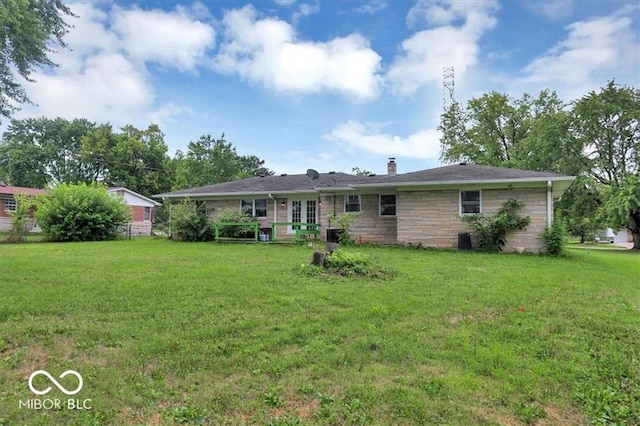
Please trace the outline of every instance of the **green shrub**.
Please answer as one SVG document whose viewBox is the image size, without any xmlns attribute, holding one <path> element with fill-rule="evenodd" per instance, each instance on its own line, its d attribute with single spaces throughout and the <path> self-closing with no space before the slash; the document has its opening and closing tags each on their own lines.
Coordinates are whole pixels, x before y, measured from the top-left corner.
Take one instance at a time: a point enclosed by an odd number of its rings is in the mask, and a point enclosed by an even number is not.
<svg viewBox="0 0 640 426">
<path fill-rule="evenodd" d="M 36 209 L 35 216 L 46 237 L 53 241 L 89 241 L 112 240 L 118 237 L 119 231 L 131 219 L 131 210 L 122 197 L 115 197 L 108 193 L 105 187 L 97 184 L 89 185 L 84 183 L 76 184 L 67 184 L 63 183 L 52 189 L 45 195 L 37 196 L 36 201 Z"/>
<path fill-rule="evenodd" d="M 368 255 L 361 253 L 355 253 L 342 250 L 337 250 L 326 257 L 326 266 L 329 268 L 334 270 L 342 275 L 346 275 L 357 274 L 364 275 L 368 273 L 372 266 Z"/>
<path fill-rule="evenodd" d="M 26 195 L 20 195 L 18 194 L 14 196 L 16 201 L 16 211 L 8 213 L 11 220 L 11 227 L 7 241 L 12 242 L 21 242 L 25 241 L 27 232 L 26 230 L 28 222 L 33 218 L 34 208 L 35 201 L 33 197 Z"/>
<path fill-rule="evenodd" d="M 503 204 L 499 212 L 492 214 L 484 214 L 480 213 L 461 217 L 462 221 L 470 225 L 473 230 L 477 233 L 479 250 L 490 252 L 501 252 L 506 242 L 506 235 L 510 232 L 518 230 L 523 230 L 530 222 L 530 217 L 522 217 L 518 216 L 517 211 L 524 207 L 524 203 L 518 200 L 510 199 Z"/>
<path fill-rule="evenodd" d="M 552 256 L 560 256 L 564 255 L 568 235 L 564 219 L 558 218 L 553 221 L 552 226 L 547 226 L 543 232 L 542 236 L 546 247 L 546 253 Z"/>
<path fill-rule="evenodd" d="M 225 209 L 219 213 L 216 219 L 216 222 L 229 222 L 233 223 L 252 222 L 256 220 L 246 211 L 230 209 Z M 255 230 L 253 226 L 221 226 L 219 229 L 219 236 L 223 237 L 238 238 L 252 238 Z"/>
<path fill-rule="evenodd" d="M 214 228 L 213 223 L 206 213 L 206 207 L 204 203 L 200 202 L 195 202 L 187 198 L 180 203 L 171 206 L 171 232 L 181 240 L 190 242 L 211 241 L 214 239 Z"/>
<path fill-rule="evenodd" d="M 331 226 L 335 226 L 339 230 L 338 235 L 338 240 L 340 244 L 345 245 L 349 245 L 353 244 L 353 239 L 351 233 L 351 227 L 355 221 L 356 218 L 362 214 L 362 212 L 345 212 L 347 213 L 336 214 L 329 214 L 328 219 Z"/>
</svg>

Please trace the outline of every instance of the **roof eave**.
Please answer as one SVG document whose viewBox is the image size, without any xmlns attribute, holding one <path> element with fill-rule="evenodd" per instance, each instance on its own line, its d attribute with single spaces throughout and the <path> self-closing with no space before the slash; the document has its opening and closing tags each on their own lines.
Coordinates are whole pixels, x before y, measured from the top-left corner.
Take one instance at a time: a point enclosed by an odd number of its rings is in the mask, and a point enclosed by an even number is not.
<svg viewBox="0 0 640 426">
<path fill-rule="evenodd" d="M 526 183 L 538 183 L 545 184 L 549 181 L 564 181 L 571 182 L 577 178 L 574 176 L 554 176 L 552 177 L 518 178 L 500 179 L 468 180 L 425 181 L 413 182 L 393 182 L 362 184 L 352 184 L 352 188 L 365 188 L 388 187 L 414 187 L 437 186 L 464 185 L 488 185 L 503 184 Z"/>
<path fill-rule="evenodd" d="M 188 197 L 192 198 L 215 197 L 229 197 L 252 196 L 285 195 L 308 194 L 319 194 L 319 190 L 305 190 L 303 191 L 263 191 L 241 192 L 220 192 L 198 193 L 187 193 L 177 194 L 173 193 L 157 194 L 152 197 L 156 198 L 184 198 Z"/>
</svg>

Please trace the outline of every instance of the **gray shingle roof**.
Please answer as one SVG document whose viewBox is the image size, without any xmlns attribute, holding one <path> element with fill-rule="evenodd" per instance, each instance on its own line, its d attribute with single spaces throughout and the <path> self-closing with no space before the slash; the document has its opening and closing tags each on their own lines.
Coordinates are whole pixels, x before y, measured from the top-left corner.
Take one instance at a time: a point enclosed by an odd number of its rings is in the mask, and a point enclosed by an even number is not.
<svg viewBox="0 0 640 426">
<path fill-rule="evenodd" d="M 343 173 L 321 173 L 319 178 L 312 181 L 308 176 L 303 174 L 291 175 L 280 175 L 248 178 L 240 180 L 181 190 L 169 193 L 156 195 L 156 197 L 169 196 L 191 196 L 221 194 L 266 193 L 279 193 L 312 192 L 321 188 L 336 187 L 346 188 L 351 183 L 357 182 L 363 178 Z"/>
<path fill-rule="evenodd" d="M 461 163 L 461 164 L 452 165 L 406 173 L 393 176 L 386 175 L 371 177 L 369 183 L 418 183 L 422 182 L 429 183 L 437 182 L 482 181 L 523 180 L 558 178 L 563 176 L 554 173 L 515 169 L 482 165 Z"/>
<path fill-rule="evenodd" d="M 220 195 L 299 193 L 373 185 L 378 186 L 407 184 L 461 182 L 518 181 L 543 181 L 548 179 L 573 181 L 573 177 L 559 175 L 554 173 L 542 172 L 469 164 L 459 164 L 394 175 L 355 176 L 343 173 L 321 173 L 319 179 L 311 181 L 307 175 L 280 175 L 248 178 L 236 181 L 221 183 L 194 188 L 185 189 L 169 193 L 155 195 L 155 197 L 174 197 Z"/>
</svg>

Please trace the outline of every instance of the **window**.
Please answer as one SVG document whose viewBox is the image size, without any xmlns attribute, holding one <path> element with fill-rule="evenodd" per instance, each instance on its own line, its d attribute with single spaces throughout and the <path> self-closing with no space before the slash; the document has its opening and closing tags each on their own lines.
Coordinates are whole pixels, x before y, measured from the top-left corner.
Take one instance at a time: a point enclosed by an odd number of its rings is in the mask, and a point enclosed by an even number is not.
<svg viewBox="0 0 640 426">
<path fill-rule="evenodd" d="M 346 196 L 345 197 L 345 206 L 344 211 L 347 212 L 359 212 L 360 210 L 360 196 L 358 195 L 348 195 Z"/>
<path fill-rule="evenodd" d="M 15 199 L 8 199 L 4 200 L 4 210 L 7 212 L 16 212 L 17 208 L 17 203 Z"/>
<path fill-rule="evenodd" d="M 144 215 L 143 220 L 146 221 L 151 221 L 151 207 L 144 207 Z"/>
<path fill-rule="evenodd" d="M 241 202 L 241 210 L 249 214 L 254 217 L 267 217 L 267 199 L 242 199 Z"/>
<path fill-rule="evenodd" d="M 380 195 L 380 216 L 396 216 L 396 195 Z"/>
<path fill-rule="evenodd" d="M 478 189 L 474 191 L 460 191 L 460 214 L 473 214 L 481 212 L 481 193 Z"/>
</svg>

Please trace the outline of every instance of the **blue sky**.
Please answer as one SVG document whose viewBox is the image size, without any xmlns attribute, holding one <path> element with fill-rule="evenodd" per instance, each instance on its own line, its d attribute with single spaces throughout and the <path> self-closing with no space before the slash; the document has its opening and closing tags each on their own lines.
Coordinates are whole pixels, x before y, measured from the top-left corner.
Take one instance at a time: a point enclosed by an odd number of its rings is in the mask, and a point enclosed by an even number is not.
<svg viewBox="0 0 640 426">
<path fill-rule="evenodd" d="M 264 0 L 249 2 L 217 0 L 190 2 L 152 0 L 134 1 L 116 0 L 67 2 L 79 17 L 70 21 L 74 26 L 67 38 L 70 49 L 60 49 L 53 57 L 60 67 L 34 73 L 37 84 L 25 83 L 28 94 L 37 106 L 26 106 L 15 118 L 40 116 L 89 119 L 119 127 L 129 123 L 145 129 L 151 122 L 161 125 L 171 155 L 204 134 L 225 135 L 241 155 L 258 155 L 276 173 L 304 173 L 307 168 L 349 172 L 354 166 L 384 174 L 388 157 L 397 157 L 399 173 L 438 166 L 439 146 L 437 127 L 443 103 L 443 68 L 455 68 L 455 97 L 460 102 L 493 90 L 519 97 L 525 92 L 536 93 L 545 88 L 557 91 L 561 98 L 570 102 L 614 79 L 621 84 L 640 86 L 640 7 L 636 1 L 597 0 Z"/>
</svg>

